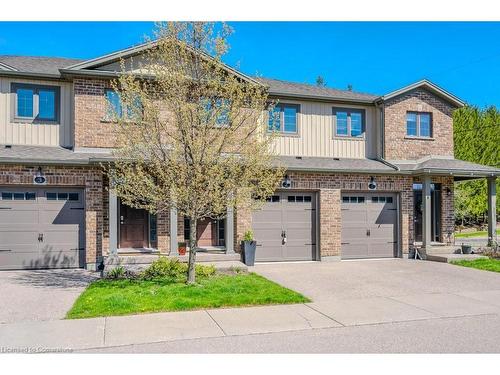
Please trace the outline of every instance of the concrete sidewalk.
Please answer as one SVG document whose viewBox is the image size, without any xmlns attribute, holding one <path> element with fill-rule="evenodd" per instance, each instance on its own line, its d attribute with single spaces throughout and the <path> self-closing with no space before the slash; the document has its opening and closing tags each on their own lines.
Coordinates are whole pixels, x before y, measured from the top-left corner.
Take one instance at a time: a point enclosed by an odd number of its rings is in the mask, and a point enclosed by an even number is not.
<svg viewBox="0 0 500 375">
<path fill-rule="evenodd" d="M 340 327 L 341 324 L 306 305 L 298 304 L 241 308 L 162 313 L 114 317 L 71 320 L 60 320 L 4 324 L 0 324 L 0 348 L 48 348 L 56 350 L 74 350 L 171 341 L 178 340 L 278 332 L 304 330 L 319 328 Z"/>
</svg>

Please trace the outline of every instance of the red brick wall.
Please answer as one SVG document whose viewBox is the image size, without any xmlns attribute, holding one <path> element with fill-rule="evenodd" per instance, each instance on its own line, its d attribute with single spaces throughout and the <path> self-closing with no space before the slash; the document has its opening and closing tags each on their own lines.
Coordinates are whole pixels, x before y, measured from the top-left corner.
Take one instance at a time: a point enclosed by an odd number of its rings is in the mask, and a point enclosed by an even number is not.
<svg viewBox="0 0 500 375">
<path fill-rule="evenodd" d="M 74 99 L 75 111 L 74 115 L 75 141 L 75 147 L 90 147 L 109 148 L 114 146 L 115 138 L 115 134 L 114 129 L 117 125 L 105 120 L 107 104 L 105 96 L 105 89 L 111 88 L 109 80 L 87 79 L 78 78 L 74 80 Z"/>
<path fill-rule="evenodd" d="M 439 97 L 423 89 L 416 89 L 391 99 L 386 102 L 384 111 L 385 125 L 384 129 L 385 137 L 385 158 L 389 160 L 406 160 L 417 159 L 425 156 L 434 155 L 453 156 L 453 131 L 452 114 L 454 107 Z M 406 136 L 406 115 L 407 111 L 426 112 L 432 112 L 432 136 L 430 139 L 418 138 L 411 138 Z"/>
</svg>

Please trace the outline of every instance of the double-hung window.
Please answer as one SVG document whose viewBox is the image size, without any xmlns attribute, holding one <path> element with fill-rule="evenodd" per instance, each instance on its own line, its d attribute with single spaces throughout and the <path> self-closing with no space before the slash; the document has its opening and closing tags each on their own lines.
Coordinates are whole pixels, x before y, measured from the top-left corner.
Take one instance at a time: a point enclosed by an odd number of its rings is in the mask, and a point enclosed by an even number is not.
<svg viewBox="0 0 500 375">
<path fill-rule="evenodd" d="M 406 132 L 407 136 L 412 137 L 432 138 L 432 118 L 431 113 L 425 112 L 415 112 L 411 111 L 406 113 Z"/>
<path fill-rule="evenodd" d="M 365 131 L 365 111 L 361 109 L 333 108 L 334 124 L 334 135 L 337 137 L 362 137 Z"/>
<path fill-rule="evenodd" d="M 12 83 L 11 87 L 11 91 L 13 95 L 13 120 L 17 122 L 46 122 L 57 123 L 59 120 L 59 108 L 60 88 L 55 86 L 34 85 L 30 84 Z"/>
<path fill-rule="evenodd" d="M 279 103 L 270 110 L 269 111 L 268 130 L 271 132 L 277 132 L 285 134 L 298 134 L 298 115 L 300 112 L 300 106 L 295 104 L 291 104 Z"/>
</svg>

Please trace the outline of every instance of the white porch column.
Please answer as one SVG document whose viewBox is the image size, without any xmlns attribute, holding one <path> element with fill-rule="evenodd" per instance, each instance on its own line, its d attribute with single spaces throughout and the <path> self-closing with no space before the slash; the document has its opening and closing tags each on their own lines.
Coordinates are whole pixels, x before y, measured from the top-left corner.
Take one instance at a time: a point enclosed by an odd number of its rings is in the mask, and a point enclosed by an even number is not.
<svg viewBox="0 0 500 375">
<path fill-rule="evenodd" d="M 175 256 L 179 255 L 178 250 L 177 228 L 177 209 L 175 208 L 171 208 L 170 211 L 170 217 L 169 221 L 170 229 L 169 227 L 170 237 L 170 251 L 169 255 L 171 256 Z"/>
<path fill-rule="evenodd" d="M 118 238 L 117 234 L 118 228 L 118 200 L 117 196 L 113 193 L 111 189 L 109 189 L 108 219 L 109 223 L 109 256 L 116 256 L 117 254 Z"/>
<path fill-rule="evenodd" d="M 488 225 L 488 245 L 491 246 L 493 242 L 496 237 L 496 177 L 491 177 L 487 179 L 488 193 L 488 213 L 487 217 Z"/>
<path fill-rule="evenodd" d="M 226 220 L 225 225 L 225 238 L 226 254 L 233 254 L 234 252 L 234 210 L 232 207 L 228 207 L 227 210 Z"/>
<path fill-rule="evenodd" d="M 430 176 L 424 176 L 423 178 L 422 195 L 422 216 L 423 220 L 422 237 L 422 247 L 423 253 L 422 255 L 425 259 L 426 252 L 431 246 L 431 180 Z"/>
</svg>

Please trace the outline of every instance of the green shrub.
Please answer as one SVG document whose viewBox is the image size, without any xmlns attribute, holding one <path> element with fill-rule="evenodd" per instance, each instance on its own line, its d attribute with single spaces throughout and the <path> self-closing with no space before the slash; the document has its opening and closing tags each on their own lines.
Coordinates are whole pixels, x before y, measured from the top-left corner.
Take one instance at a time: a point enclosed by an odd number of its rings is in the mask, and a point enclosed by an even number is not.
<svg viewBox="0 0 500 375">
<path fill-rule="evenodd" d="M 212 265 L 204 266 L 206 265 L 196 265 L 195 268 L 196 276 L 199 277 L 209 277 L 215 275 L 216 271 L 215 267 Z"/>
<path fill-rule="evenodd" d="M 154 279 L 170 280 L 173 282 L 180 282 L 185 280 L 186 278 L 188 267 L 187 263 L 180 262 L 178 259 L 173 259 L 162 257 L 152 263 L 152 264 L 141 273 L 141 278 L 145 280 L 156 280 Z M 207 266 L 203 265 L 196 265 L 195 268 L 196 276 L 204 278 L 215 275 L 216 271 L 215 267 L 211 265 Z"/>
<path fill-rule="evenodd" d="M 106 273 L 106 278 L 109 279 L 121 279 L 126 277 L 126 272 L 123 266 L 119 266 L 112 269 Z"/>
<path fill-rule="evenodd" d="M 179 259 L 169 259 L 161 256 L 158 260 L 156 260 L 148 267 L 142 272 L 141 277 L 146 280 L 161 279 L 166 279 L 177 280 L 181 278 L 186 274 L 187 270 L 187 264 L 179 262 Z"/>
<path fill-rule="evenodd" d="M 249 241 L 249 242 L 253 241 L 253 231 L 249 230 L 245 232 L 243 237 L 243 241 Z"/>
</svg>

